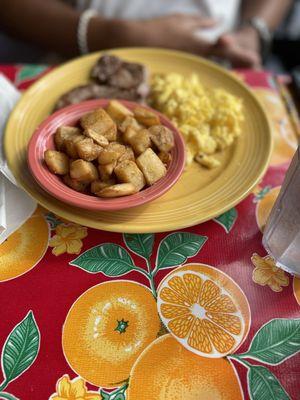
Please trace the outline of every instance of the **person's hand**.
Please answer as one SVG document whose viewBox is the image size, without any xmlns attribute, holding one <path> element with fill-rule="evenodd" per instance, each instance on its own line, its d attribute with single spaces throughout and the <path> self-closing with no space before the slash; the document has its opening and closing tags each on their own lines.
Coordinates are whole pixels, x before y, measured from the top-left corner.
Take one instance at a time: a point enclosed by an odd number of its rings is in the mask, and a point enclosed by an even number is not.
<svg viewBox="0 0 300 400">
<path fill-rule="evenodd" d="M 194 33 L 202 29 L 207 29 L 212 27 L 215 25 L 215 21 L 210 18 L 205 18 L 200 15 L 195 16 L 183 14 L 175 14 L 162 17 L 141 21 L 129 21 L 128 26 L 129 36 L 127 33 L 129 42 L 133 45 L 137 45 L 157 47 L 163 47 L 181 50 L 202 55 L 205 55 L 209 53 L 212 45 L 207 41 L 198 37 L 196 37 Z"/>
<path fill-rule="evenodd" d="M 239 67 L 260 69 L 262 65 L 262 62 L 260 54 L 260 45 L 259 36 L 255 29 L 250 26 L 247 26 L 231 33 L 223 34 L 211 51 L 211 55 L 219 57 L 230 62 L 233 67 Z"/>
</svg>

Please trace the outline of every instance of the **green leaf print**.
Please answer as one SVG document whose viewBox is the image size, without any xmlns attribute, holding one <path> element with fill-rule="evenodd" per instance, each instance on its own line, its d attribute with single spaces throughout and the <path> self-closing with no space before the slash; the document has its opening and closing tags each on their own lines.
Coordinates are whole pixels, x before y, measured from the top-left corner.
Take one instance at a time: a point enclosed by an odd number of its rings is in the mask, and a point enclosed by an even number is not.
<svg viewBox="0 0 300 400">
<path fill-rule="evenodd" d="M 172 267 L 182 264 L 190 257 L 195 256 L 200 250 L 203 246 L 207 239 L 207 237 L 187 232 L 179 232 L 168 235 L 161 242 L 159 246 L 156 264 L 155 272 L 160 269 Z"/>
<path fill-rule="evenodd" d="M 154 240 L 154 234 L 123 234 L 123 238 L 126 245 L 131 251 L 147 260 L 149 260 L 150 257 L 152 253 Z"/>
<path fill-rule="evenodd" d="M 265 367 L 261 366 L 251 366 L 248 371 L 248 377 L 247 375 L 249 392 L 251 400 L 286 400 L 290 399 L 290 398 L 275 376 Z"/>
<path fill-rule="evenodd" d="M 0 392 L 0 399 L 11 400 L 20 400 L 11 394 L 6 392 Z"/>
<path fill-rule="evenodd" d="M 256 194 L 253 200 L 253 203 L 257 203 L 265 197 L 268 192 L 271 192 L 269 191 L 273 188 L 269 185 L 266 186 L 259 191 L 260 192 Z"/>
<path fill-rule="evenodd" d="M 101 400 L 124 400 L 126 399 L 125 394 L 128 384 L 126 383 L 121 387 L 109 393 L 102 389 L 100 389 Z"/>
<path fill-rule="evenodd" d="M 237 210 L 234 208 L 232 208 L 218 217 L 214 219 L 214 221 L 221 225 L 225 230 L 227 234 L 228 233 L 229 233 L 233 227 L 236 220 L 238 216 Z"/>
<path fill-rule="evenodd" d="M 42 73 L 47 69 L 47 67 L 42 65 L 26 65 L 22 67 L 21 67 L 18 72 L 16 76 L 16 84 L 18 85 L 23 82 L 29 80 L 30 80 L 38 76 Z"/>
<path fill-rule="evenodd" d="M 70 262 L 70 265 L 76 266 L 90 273 L 97 273 L 102 272 L 105 276 L 113 277 L 123 275 L 129 272 L 135 268 L 133 261 L 131 257 L 127 251 L 121 246 L 116 244 L 110 243 L 106 243 L 94 247 L 86 251 L 79 256 L 75 259 Z"/>
<path fill-rule="evenodd" d="M 300 319 L 273 319 L 262 327 L 255 335 L 250 345 L 249 350 L 245 353 L 237 355 L 242 358 L 251 358 L 268 364 L 275 365 L 280 363 L 300 351 Z"/>
<path fill-rule="evenodd" d="M 39 351 L 40 339 L 40 334 L 32 312 L 30 311 L 24 319 L 17 325 L 14 328 L 8 337 L 4 345 L 1 358 L 4 377 L 5 380 L 1 386 L 0 390 L 3 390 L 8 384 L 10 382 L 16 378 L 29 368 L 35 360 Z"/>
<path fill-rule="evenodd" d="M 63 222 L 56 217 L 56 215 L 50 212 L 45 215 L 46 221 L 47 221 L 49 225 L 51 230 L 53 230 L 59 225 L 63 223 Z"/>
</svg>

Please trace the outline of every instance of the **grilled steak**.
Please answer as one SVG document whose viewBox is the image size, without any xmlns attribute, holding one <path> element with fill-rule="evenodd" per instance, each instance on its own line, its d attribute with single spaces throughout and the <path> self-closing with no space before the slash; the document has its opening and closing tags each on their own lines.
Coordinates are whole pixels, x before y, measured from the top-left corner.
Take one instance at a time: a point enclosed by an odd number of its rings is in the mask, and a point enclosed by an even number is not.
<svg viewBox="0 0 300 400">
<path fill-rule="evenodd" d="M 145 66 L 137 63 L 133 63 L 125 62 L 115 56 L 109 55 L 105 55 L 100 58 L 92 69 L 91 74 L 94 83 L 87 84 L 77 87 L 66 93 L 57 101 L 55 108 L 56 110 L 65 107 L 69 105 L 78 103 L 86 100 L 102 98 L 115 98 L 143 102 L 149 93 L 148 78 L 148 72 Z"/>
</svg>

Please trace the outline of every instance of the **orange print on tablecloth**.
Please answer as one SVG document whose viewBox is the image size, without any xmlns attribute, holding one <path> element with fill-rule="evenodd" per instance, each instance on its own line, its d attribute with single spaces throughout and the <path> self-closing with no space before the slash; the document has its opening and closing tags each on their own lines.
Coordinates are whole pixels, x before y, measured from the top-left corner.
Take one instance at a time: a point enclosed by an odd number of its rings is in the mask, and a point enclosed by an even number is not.
<svg viewBox="0 0 300 400">
<path fill-rule="evenodd" d="M 33 268 L 43 257 L 48 247 L 49 235 L 49 228 L 45 219 L 38 208 L 29 219 L 19 228 L 6 239 L 0 246 L 0 282 L 15 278 L 23 274 Z"/>
<path fill-rule="evenodd" d="M 83 245 L 82 240 L 80 240 L 87 236 L 87 228 L 76 224 L 61 224 L 56 227 L 55 231 L 55 235 L 50 239 L 49 246 L 53 247 L 52 252 L 54 255 L 58 256 L 64 253 L 73 254 L 79 254 Z"/>
<path fill-rule="evenodd" d="M 281 99 L 278 93 L 272 90 L 264 88 L 254 88 L 253 90 L 261 102 L 270 118 L 272 134 L 274 141 L 274 145 L 273 152 L 270 164 L 273 165 L 278 165 L 290 161 L 297 149 L 298 143 L 296 135 L 292 125 L 288 117 L 287 112 Z"/>
<path fill-rule="evenodd" d="M 253 271 L 252 278 L 254 282 L 262 286 L 268 285 L 274 292 L 280 292 L 284 289 L 281 288 L 289 285 L 289 278 L 284 271 L 276 266 L 273 258 L 268 255 L 264 257 L 259 256 L 258 254 L 254 253 L 251 258 L 251 260 L 255 268 Z"/>
<path fill-rule="evenodd" d="M 126 398 L 128 400 L 185 400 L 204 399 L 241 400 L 244 398 L 239 380 L 231 363 L 225 358 L 212 359 L 196 355 L 186 349 L 169 334 L 167 334 L 157 339 L 144 350 L 135 363 L 131 371 L 129 385 Z"/>
<path fill-rule="evenodd" d="M 62 343 L 65 357 L 73 370 L 87 381 L 97 386 L 109 388 L 120 386 L 128 379 L 131 368 L 137 358 L 144 349 L 148 345 L 156 338 L 161 327 L 161 323 L 158 315 L 156 302 L 150 290 L 146 287 L 138 283 L 122 280 L 115 280 L 102 283 L 89 289 L 78 298 L 70 309 L 63 326 Z"/>
<path fill-rule="evenodd" d="M 50 396 L 49 400 L 101 400 L 100 394 L 96 392 L 92 391 L 88 391 L 85 382 L 82 378 L 78 377 L 70 381 L 69 375 L 66 374 L 58 380 L 56 386 L 56 392 Z"/>
<path fill-rule="evenodd" d="M 278 186 L 273 188 L 272 188 L 264 193 L 263 194 L 264 189 L 263 189 L 258 193 L 256 193 L 256 218 L 257 224 L 261 232 L 263 232 L 268 218 L 275 202 L 279 194 L 281 187 L 282 186 Z M 262 192 L 262 197 L 261 195 Z"/>
<path fill-rule="evenodd" d="M 298 304 L 300 305 L 300 278 L 296 277 L 294 277 L 293 284 L 293 289 L 294 295 Z"/>
<path fill-rule="evenodd" d="M 161 319 L 171 334 L 186 348 L 197 355 L 214 358 L 222 357 L 236 350 L 246 337 L 250 326 L 250 309 L 246 296 L 237 284 L 225 273 L 210 266 L 202 264 L 188 264 L 174 270 L 164 278 L 159 287 L 158 294 L 158 308 Z"/>
</svg>

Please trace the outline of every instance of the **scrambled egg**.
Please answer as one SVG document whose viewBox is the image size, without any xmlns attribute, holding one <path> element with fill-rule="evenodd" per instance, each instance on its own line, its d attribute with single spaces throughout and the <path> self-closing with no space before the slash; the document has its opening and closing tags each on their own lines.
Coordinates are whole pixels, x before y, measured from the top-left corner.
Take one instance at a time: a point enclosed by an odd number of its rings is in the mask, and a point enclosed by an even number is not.
<svg viewBox="0 0 300 400">
<path fill-rule="evenodd" d="M 202 85 L 198 76 L 194 74 L 189 77 L 185 77 L 176 73 L 171 73 L 163 75 L 157 74 L 153 76 L 151 88 L 151 99 L 153 107 L 157 109 L 169 117 L 172 121 L 179 129 L 183 135 L 187 146 L 187 165 L 191 164 L 193 160 L 208 168 L 214 168 L 220 165 L 218 160 L 211 155 L 231 145 L 241 132 L 241 123 L 244 119 L 242 101 L 221 88 L 211 89 L 207 88 Z"/>
</svg>

